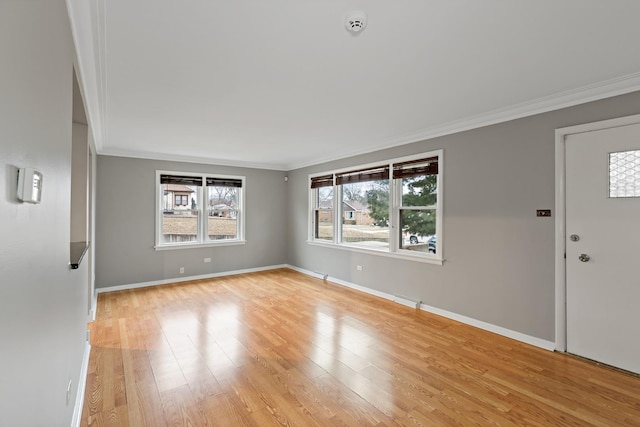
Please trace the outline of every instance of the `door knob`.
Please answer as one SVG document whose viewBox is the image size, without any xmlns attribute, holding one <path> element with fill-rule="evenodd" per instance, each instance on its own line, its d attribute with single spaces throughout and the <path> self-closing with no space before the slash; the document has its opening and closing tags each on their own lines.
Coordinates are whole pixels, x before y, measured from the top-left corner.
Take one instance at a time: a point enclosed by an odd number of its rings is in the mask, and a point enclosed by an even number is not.
<svg viewBox="0 0 640 427">
<path fill-rule="evenodd" d="M 590 256 L 586 254 L 582 254 L 577 258 L 582 262 L 588 262 L 590 260 Z"/>
</svg>

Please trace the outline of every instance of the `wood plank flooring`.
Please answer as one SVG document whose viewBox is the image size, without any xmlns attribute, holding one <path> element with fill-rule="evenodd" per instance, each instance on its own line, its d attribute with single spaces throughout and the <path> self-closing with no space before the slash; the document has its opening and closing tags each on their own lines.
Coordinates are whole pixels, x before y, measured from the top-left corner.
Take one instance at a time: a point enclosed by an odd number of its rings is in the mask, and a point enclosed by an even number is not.
<svg viewBox="0 0 640 427">
<path fill-rule="evenodd" d="M 90 324 L 92 346 L 82 420 L 84 426 L 525 426 L 640 426 L 640 378 L 558 353 L 549 352 L 450 320 L 309 277 L 286 269 L 99 294 L 96 321 Z"/>
</svg>

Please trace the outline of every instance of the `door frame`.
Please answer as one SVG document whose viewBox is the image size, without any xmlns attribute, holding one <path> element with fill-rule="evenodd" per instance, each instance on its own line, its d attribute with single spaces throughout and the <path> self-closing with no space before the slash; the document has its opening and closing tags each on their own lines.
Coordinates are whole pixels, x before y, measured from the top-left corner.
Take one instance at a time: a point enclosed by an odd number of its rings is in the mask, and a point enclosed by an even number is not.
<svg viewBox="0 0 640 427">
<path fill-rule="evenodd" d="M 555 221 L 555 351 L 566 352 L 567 348 L 566 269 L 566 242 L 565 238 L 566 228 L 566 201 L 565 178 L 566 160 L 565 141 L 567 136 L 577 134 L 636 124 L 640 124 L 640 114 L 628 116 L 556 129 L 555 134 L 555 208 L 556 212 Z"/>
</svg>

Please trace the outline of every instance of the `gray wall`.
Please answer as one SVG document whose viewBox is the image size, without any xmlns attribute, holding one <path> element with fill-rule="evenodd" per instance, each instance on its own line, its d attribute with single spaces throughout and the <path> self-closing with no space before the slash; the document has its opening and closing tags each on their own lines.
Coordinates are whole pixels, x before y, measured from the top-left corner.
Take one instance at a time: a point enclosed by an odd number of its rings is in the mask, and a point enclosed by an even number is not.
<svg viewBox="0 0 640 427">
<path fill-rule="evenodd" d="M 554 341 L 554 218 L 536 218 L 536 209 L 554 209 L 555 128 L 640 113 L 640 92 L 631 94 L 381 151 L 289 172 L 290 233 L 287 246 L 289 264 L 390 294 L 400 294 L 421 299 L 423 303 L 545 340 Z M 443 255 L 446 260 L 443 266 L 433 265 L 310 245 L 306 244 L 308 221 L 308 174 L 413 154 L 444 148 L 444 210 Z M 356 271 L 356 265 L 363 265 L 363 271 Z"/>
<path fill-rule="evenodd" d="M 63 0 L 34 0 L 30 1 L 0 1 L 0 156 L 2 168 L 0 172 L 0 223 L 2 239 L 0 245 L 0 426 L 68 426 L 71 422 L 84 349 L 87 316 L 88 274 L 86 262 L 77 270 L 69 269 L 70 217 L 70 188 L 72 133 L 72 64 L 74 55 L 66 8 Z M 16 201 L 17 171 L 18 167 L 34 167 L 43 173 L 43 196 L 40 205 L 23 204 Z M 68 380 L 72 380 L 71 401 L 66 404 L 66 391 Z"/>
<path fill-rule="evenodd" d="M 149 282 L 282 264 L 286 264 L 287 215 L 286 190 L 288 183 L 284 181 L 285 172 L 258 169 L 230 167 L 105 156 L 98 156 L 97 173 L 96 212 L 96 288 Z M 243 245 L 156 251 L 153 247 L 155 243 L 155 197 L 156 191 L 155 170 L 167 170 L 242 175 L 246 176 L 245 197 L 246 235 L 247 244 Z M 212 263 L 204 263 L 205 256 L 212 258 Z M 178 273 L 180 266 L 185 268 L 185 274 Z"/>
</svg>

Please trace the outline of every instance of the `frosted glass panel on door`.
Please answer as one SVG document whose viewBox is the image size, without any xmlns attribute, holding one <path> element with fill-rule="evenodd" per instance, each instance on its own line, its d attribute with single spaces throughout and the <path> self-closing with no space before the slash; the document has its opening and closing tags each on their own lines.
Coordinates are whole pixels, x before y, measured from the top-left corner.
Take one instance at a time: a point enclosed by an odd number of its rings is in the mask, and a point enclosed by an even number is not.
<svg viewBox="0 0 640 427">
<path fill-rule="evenodd" d="M 609 198 L 640 197 L 640 150 L 616 152 L 609 154 Z"/>
</svg>

